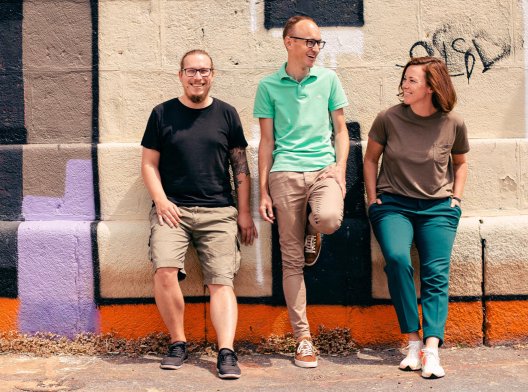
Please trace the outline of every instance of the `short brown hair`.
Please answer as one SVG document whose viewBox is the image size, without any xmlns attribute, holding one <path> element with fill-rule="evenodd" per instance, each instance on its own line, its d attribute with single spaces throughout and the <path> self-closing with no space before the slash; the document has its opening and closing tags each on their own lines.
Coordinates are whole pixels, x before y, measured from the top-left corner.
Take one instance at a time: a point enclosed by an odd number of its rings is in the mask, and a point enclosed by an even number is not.
<svg viewBox="0 0 528 392">
<path fill-rule="evenodd" d="M 456 93 L 445 63 L 441 60 L 437 58 L 428 56 L 412 58 L 404 67 L 398 90 L 400 99 L 403 95 L 403 91 L 402 86 L 407 68 L 412 65 L 422 65 L 425 73 L 427 85 L 433 90 L 432 103 L 437 110 L 447 113 L 453 109 L 457 101 Z"/>
<path fill-rule="evenodd" d="M 297 15 L 290 17 L 286 22 L 284 26 L 283 33 L 283 39 L 286 38 L 297 23 L 303 20 L 308 20 L 316 24 L 315 20 L 312 18 L 306 15 Z"/>
<path fill-rule="evenodd" d="M 198 49 L 194 49 L 185 53 L 182 57 L 180 63 L 180 70 L 183 70 L 184 68 L 184 62 L 185 58 L 191 55 L 197 54 L 201 54 L 206 56 L 210 59 L 211 65 L 211 69 L 214 69 L 214 66 L 213 61 L 211 57 L 205 50 Z"/>
</svg>

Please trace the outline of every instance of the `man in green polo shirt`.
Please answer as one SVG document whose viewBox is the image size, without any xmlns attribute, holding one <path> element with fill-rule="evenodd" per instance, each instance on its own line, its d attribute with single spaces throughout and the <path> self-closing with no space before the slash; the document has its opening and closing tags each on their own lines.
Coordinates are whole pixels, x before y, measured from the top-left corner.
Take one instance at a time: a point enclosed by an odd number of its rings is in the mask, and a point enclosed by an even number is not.
<svg viewBox="0 0 528 392">
<path fill-rule="evenodd" d="M 343 108 L 349 104 L 335 71 L 313 66 L 317 57 L 324 45 L 319 28 L 312 18 L 305 16 L 294 16 L 286 22 L 283 32 L 283 39 L 288 55 L 287 61 L 279 71 L 261 80 L 255 98 L 254 117 L 259 118 L 261 137 L 259 148 L 260 204 L 259 211 L 264 220 L 272 223 L 277 219 L 282 257 L 283 286 L 289 317 L 297 341 L 295 364 L 301 367 L 317 367 L 317 361 L 306 314 L 306 294 L 303 267 L 315 264 L 320 252 L 321 234 L 331 234 L 339 228 L 342 220 L 346 165 L 349 148 L 349 139 L 344 117 Z"/>
</svg>

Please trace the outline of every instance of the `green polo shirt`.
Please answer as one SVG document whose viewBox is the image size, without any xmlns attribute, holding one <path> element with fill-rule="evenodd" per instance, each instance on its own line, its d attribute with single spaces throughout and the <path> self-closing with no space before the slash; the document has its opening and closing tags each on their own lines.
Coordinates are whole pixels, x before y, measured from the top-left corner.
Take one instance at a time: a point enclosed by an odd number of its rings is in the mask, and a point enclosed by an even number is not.
<svg viewBox="0 0 528 392">
<path fill-rule="evenodd" d="M 254 106 L 253 114 L 255 118 L 273 118 L 275 148 L 273 152 L 273 165 L 271 171 L 294 171 L 299 172 L 320 170 L 336 161 L 335 152 L 332 142 L 333 129 L 330 112 L 344 107 L 348 105 L 347 99 L 338 77 L 334 71 L 319 67 L 312 67 L 309 74 L 299 83 L 286 73 L 286 63 L 279 71 L 261 80 L 258 86 Z"/>
</svg>

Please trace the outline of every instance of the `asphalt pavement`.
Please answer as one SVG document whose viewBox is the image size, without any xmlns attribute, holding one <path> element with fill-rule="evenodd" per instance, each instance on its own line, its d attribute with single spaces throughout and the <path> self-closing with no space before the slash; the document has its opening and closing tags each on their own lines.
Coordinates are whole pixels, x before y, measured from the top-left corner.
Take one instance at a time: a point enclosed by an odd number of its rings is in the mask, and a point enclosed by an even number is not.
<svg viewBox="0 0 528 392">
<path fill-rule="evenodd" d="M 281 355 L 247 354 L 238 356 L 243 377 L 238 380 L 222 380 L 217 377 L 215 366 L 216 357 L 208 355 L 192 355 L 180 370 L 163 370 L 158 367 L 162 357 L 151 355 L 135 358 L 123 356 L 107 356 L 103 357 L 63 355 L 44 357 L 16 354 L 0 354 L 0 391 L 100 391 L 104 392 L 135 391 L 155 392 L 236 391 L 302 391 L 402 391 L 406 390 L 427 391 L 528 391 L 528 345 L 513 347 L 448 348 L 440 350 L 441 360 L 447 374 L 445 378 L 434 380 L 421 379 L 420 372 L 406 372 L 398 370 L 397 366 L 403 355 L 397 350 L 378 350 L 362 349 L 347 357 L 320 356 L 318 368 L 304 369 L 293 366 L 293 356 Z"/>
</svg>

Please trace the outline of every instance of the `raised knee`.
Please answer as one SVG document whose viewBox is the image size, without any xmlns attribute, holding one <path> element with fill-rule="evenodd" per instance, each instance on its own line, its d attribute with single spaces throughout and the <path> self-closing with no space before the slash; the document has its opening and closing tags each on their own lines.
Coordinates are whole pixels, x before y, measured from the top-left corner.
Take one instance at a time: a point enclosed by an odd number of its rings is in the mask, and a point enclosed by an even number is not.
<svg viewBox="0 0 528 392">
<path fill-rule="evenodd" d="M 314 216 L 315 227 L 319 233 L 328 235 L 333 233 L 338 230 L 341 225 L 342 221 L 342 214 L 335 212 L 328 212 L 324 213 L 320 213 Z"/>
</svg>

